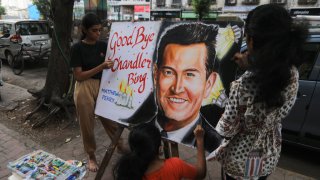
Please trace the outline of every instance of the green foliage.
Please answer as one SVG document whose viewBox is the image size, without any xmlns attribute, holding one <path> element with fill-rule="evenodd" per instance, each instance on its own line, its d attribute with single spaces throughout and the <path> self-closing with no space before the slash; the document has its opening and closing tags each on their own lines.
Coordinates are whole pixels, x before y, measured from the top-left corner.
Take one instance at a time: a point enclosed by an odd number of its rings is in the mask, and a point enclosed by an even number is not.
<svg viewBox="0 0 320 180">
<path fill-rule="evenodd" d="M 2 6 L 0 6 L 0 15 L 5 15 L 6 13 L 6 11 L 4 7 Z"/>
<path fill-rule="evenodd" d="M 199 21 L 200 20 L 209 13 L 211 2 L 211 0 L 192 0 L 192 5 L 195 12 L 198 16 Z"/>
<path fill-rule="evenodd" d="M 48 19 L 50 16 L 50 4 L 49 0 L 32 0 L 33 4 L 36 5 L 36 6 L 40 13 L 43 17 L 44 19 Z"/>
</svg>

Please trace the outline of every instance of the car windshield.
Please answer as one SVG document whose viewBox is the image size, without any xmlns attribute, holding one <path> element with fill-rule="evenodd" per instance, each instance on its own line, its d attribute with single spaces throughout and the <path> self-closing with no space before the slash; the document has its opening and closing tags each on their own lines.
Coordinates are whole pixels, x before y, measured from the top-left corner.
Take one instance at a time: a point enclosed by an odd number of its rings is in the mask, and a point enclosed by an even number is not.
<svg viewBox="0 0 320 180">
<path fill-rule="evenodd" d="M 21 35 L 33 35 L 48 34 L 48 24 L 44 22 L 21 22 L 16 24 L 16 31 Z"/>
</svg>

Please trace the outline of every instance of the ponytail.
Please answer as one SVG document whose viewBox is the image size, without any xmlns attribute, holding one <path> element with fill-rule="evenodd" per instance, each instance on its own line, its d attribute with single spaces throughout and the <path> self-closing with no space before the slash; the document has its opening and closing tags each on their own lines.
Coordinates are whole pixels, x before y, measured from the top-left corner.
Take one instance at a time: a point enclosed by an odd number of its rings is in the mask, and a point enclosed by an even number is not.
<svg viewBox="0 0 320 180">
<path fill-rule="evenodd" d="M 131 152 L 127 154 L 120 158 L 120 159 L 115 166 L 113 170 L 114 179 L 119 180 L 141 180 L 149 166 L 154 159 L 158 157 L 159 152 L 159 148 L 161 144 L 161 136 L 159 131 L 154 125 L 150 124 L 143 124 L 136 127 L 130 132 L 128 141 L 130 146 Z"/>
<path fill-rule="evenodd" d="M 291 72 L 291 67 L 300 65 L 302 61 L 302 48 L 306 37 L 307 31 L 304 25 L 300 24 L 294 24 L 292 19 L 286 10 L 282 7 L 272 4 L 268 4 L 266 5 L 262 5 L 250 12 L 246 21 L 246 33 L 253 41 L 253 54 L 251 54 L 253 60 L 251 65 L 251 69 L 254 73 L 253 80 L 258 86 L 258 94 L 255 98 L 254 102 L 264 102 L 269 107 L 278 107 L 282 106 L 284 102 L 284 98 L 281 93 L 290 82 Z"/>
</svg>

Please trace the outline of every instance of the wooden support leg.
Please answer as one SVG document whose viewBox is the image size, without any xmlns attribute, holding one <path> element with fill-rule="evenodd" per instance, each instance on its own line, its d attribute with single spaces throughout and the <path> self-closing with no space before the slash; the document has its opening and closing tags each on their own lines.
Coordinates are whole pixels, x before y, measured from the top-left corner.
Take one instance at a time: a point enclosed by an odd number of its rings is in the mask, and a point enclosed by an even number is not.
<svg viewBox="0 0 320 180">
<path fill-rule="evenodd" d="M 166 159 L 172 157 L 179 157 L 178 143 L 172 142 L 167 140 L 163 140 L 164 146 L 164 155 Z"/>
<path fill-rule="evenodd" d="M 164 143 L 163 147 L 164 155 L 166 159 L 170 158 L 171 156 L 170 149 L 170 145 L 169 141 L 165 140 L 163 140 L 163 145 Z"/>
<path fill-rule="evenodd" d="M 172 142 L 171 143 L 171 157 L 179 157 L 178 143 Z"/>
<path fill-rule="evenodd" d="M 96 175 L 95 180 L 100 180 L 102 177 L 106 168 L 107 167 L 110 160 L 116 147 L 117 147 L 118 140 L 119 140 L 124 129 L 124 127 L 120 126 L 118 130 L 116 132 L 114 136 L 114 139 L 117 141 L 112 141 L 108 148 L 107 149 L 105 155 L 103 159 Z"/>
</svg>

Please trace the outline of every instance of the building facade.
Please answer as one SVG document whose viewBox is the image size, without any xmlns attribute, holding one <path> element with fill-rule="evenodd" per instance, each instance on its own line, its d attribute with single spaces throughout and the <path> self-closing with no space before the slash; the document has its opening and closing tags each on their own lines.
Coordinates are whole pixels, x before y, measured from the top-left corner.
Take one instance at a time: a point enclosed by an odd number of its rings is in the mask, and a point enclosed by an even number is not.
<svg viewBox="0 0 320 180">
<path fill-rule="evenodd" d="M 210 7 L 210 12 L 207 19 L 214 19 L 220 14 L 226 14 L 226 13 L 239 16 L 242 18 L 246 17 L 248 12 L 257 6 L 264 4 L 273 3 L 281 5 L 288 9 L 295 8 L 311 8 L 316 7 L 320 8 L 320 0 L 212 0 Z M 174 18 L 186 20 L 184 19 L 196 19 L 196 15 L 192 9 L 192 0 L 151 0 L 150 5 L 151 3 L 151 19 Z"/>
<path fill-rule="evenodd" d="M 82 14 L 84 10 L 79 7 L 84 5 L 86 12 L 91 11 L 98 11 L 102 13 L 104 18 L 117 21 L 126 21 L 134 19 L 137 20 L 157 20 L 166 19 L 189 20 L 196 20 L 198 15 L 194 13 L 192 5 L 192 0 L 77 0 L 79 3 L 75 2 L 75 11 L 78 10 L 81 12 L 74 13 L 76 18 L 79 18 Z M 208 15 L 203 19 L 215 19 L 222 14 L 229 14 L 241 17 L 242 19 L 246 18 L 248 12 L 259 5 L 271 3 L 276 3 L 288 9 L 297 8 L 311 8 L 308 12 L 320 11 L 312 9 L 320 8 L 320 0 L 211 0 L 210 11 Z M 296 14 L 303 14 L 308 11 L 301 11 Z"/>
<path fill-rule="evenodd" d="M 1 0 L 1 5 L 5 8 L 6 12 L 6 15 L 4 15 L 3 14 L 2 19 L 29 19 L 29 11 L 28 7 L 31 6 L 32 6 L 32 0 Z"/>
<path fill-rule="evenodd" d="M 115 20 L 133 20 L 131 19 L 140 20 L 149 20 L 150 18 L 150 0 L 109 0 L 107 1 L 108 5 L 108 19 Z"/>
</svg>

